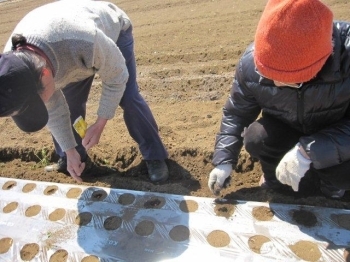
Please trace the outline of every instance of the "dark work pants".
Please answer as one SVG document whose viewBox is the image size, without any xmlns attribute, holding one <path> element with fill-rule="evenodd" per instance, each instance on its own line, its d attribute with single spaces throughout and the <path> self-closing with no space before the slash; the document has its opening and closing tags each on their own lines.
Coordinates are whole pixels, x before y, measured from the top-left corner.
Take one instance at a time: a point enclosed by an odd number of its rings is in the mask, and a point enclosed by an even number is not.
<svg viewBox="0 0 350 262">
<path fill-rule="evenodd" d="M 127 85 L 119 106 L 123 109 L 123 114 L 124 120 L 130 135 L 138 143 L 141 154 L 145 160 L 163 160 L 167 158 L 168 154 L 162 142 L 158 132 L 158 127 L 150 109 L 146 102 L 139 92 L 139 88 L 136 79 L 136 63 L 134 53 L 134 42 L 131 27 L 125 31 L 121 31 L 120 35 L 117 41 L 117 45 L 124 56 L 129 74 Z M 71 118 L 72 124 L 78 116 L 85 118 L 86 112 L 86 104 L 94 77 L 94 75 L 84 80 L 76 83 L 72 83 L 68 85 L 62 90 L 66 98 L 70 110 Z M 78 134 L 74 131 L 75 138 L 78 145 L 76 148 L 83 160 L 87 154 L 82 144 L 82 140 Z M 54 143 L 56 152 L 60 157 L 64 156 L 64 153 L 54 138 Z"/>
<path fill-rule="evenodd" d="M 260 161 L 263 173 L 266 180 L 276 180 L 275 170 L 280 161 L 283 157 L 292 147 L 298 143 L 300 137 L 306 135 L 271 117 L 264 116 L 250 125 L 246 130 L 244 136 L 244 145 L 246 150 L 251 156 L 256 158 Z M 309 171 L 319 179 L 329 183 L 338 188 L 349 190 L 350 188 L 350 160 L 341 164 L 327 168 L 321 169 L 315 169 L 312 165 L 312 163 Z"/>
</svg>

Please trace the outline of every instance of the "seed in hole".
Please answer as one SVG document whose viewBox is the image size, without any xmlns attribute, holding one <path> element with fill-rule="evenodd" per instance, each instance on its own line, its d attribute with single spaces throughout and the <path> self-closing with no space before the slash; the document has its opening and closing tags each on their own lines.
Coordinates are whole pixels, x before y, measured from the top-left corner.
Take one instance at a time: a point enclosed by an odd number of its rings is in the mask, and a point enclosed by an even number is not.
<svg viewBox="0 0 350 262">
<path fill-rule="evenodd" d="M 122 219 L 120 217 L 116 216 L 110 216 L 112 217 L 108 217 L 104 222 L 104 228 L 107 230 L 114 230 L 118 229 L 121 225 L 122 223 Z"/>
<path fill-rule="evenodd" d="M 14 181 L 9 181 L 5 183 L 2 188 L 4 190 L 9 190 L 18 184 Z"/>
<path fill-rule="evenodd" d="M 148 200 L 144 203 L 144 207 L 147 208 L 151 209 L 153 208 L 157 209 L 155 208 L 161 208 L 165 203 L 165 199 L 160 197 L 154 197 L 156 198 L 152 198 Z"/>
<path fill-rule="evenodd" d="M 49 186 L 45 189 L 44 194 L 47 195 L 51 195 L 55 193 L 58 189 L 58 187 L 54 185 L 55 186 Z"/>
<path fill-rule="evenodd" d="M 91 198 L 91 200 L 96 201 L 100 201 L 104 200 L 107 196 L 107 193 L 103 190 L 97 190 L 93 192 Z"/>
</svg>

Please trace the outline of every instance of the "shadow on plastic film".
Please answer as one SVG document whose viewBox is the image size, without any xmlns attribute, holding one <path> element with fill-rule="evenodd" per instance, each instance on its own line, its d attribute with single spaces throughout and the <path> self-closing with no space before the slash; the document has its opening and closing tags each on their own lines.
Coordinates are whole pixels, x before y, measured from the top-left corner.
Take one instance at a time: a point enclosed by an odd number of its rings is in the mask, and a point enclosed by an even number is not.
<svg viewBox="0 0 350 262">
<path fill-rule="evenodd" d="M 319 259 L 323 257 L 324 261 L 338 261 L 344 257 L 346 261 L 350 261 L 350 257 L 349 253 L 350 247 L 350 210 L 344 209 L 322 207 L 298 204 L 293 204 L 277 203 L 278 197 L 275 198 L 268 195 L 263 196 L 264 191 L 258 188 L 241 189 L 226 195 L 225 198 L 231 199 L 234 198 L 239 199 L 243 190 L 245 195 L 251 194 L 250 199 L 246 202 L 241 201 L 252 216 L 252 225 L 257 236 L 264 236 L 265 242 L 270 242 L 272 245 L 283 246 L 285 250 L 291 251 L 305 259 L 310 256 Z M 297 198 L 297 194 L 284 191 L 281 195 Z M 262 197 L 257 200 L 258 195 Z M 304 251 L 309 249 L 309 253 Z"/>
<path fill-rule="evenodd" d="M 350 210 L 310 206 L 277 204 L 270 203 L 269 207 L 275 217 L 280 220 L 285 222 L 294 227 L 304 234 L 319 242 L 327 242 L 326 249 L 328 250 L 344 248 L 350 248 Z"/>
<path fill-rule="evenodd" d="M 79 226 L 77 234 L 77 240 L 79 245 L 89 257 L 84 258 L 93 261 L 159 261 L 178 257 L 184 252 L 189 241 L 190 233 L 188 222 L 188 211 L 181 200 L 182 197 L 169 198 L 161 194 L 137 191 L 119 190 L 104 188 L 90 187 L 83 191 L 80 196 L 77 207 L 78 213 L 75 219 L 75 223 Z"/>
</svg>

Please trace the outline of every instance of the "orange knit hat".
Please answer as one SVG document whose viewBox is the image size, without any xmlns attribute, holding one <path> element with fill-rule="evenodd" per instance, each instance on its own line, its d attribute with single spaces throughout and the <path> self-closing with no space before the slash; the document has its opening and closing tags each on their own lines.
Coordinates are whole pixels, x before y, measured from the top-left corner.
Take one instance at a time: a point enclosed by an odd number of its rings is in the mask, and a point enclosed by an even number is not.
<svg viewBox="0 0 350 262">
<path fill-rule="evenodd" d="M 259 73 L 273 80 L 290 83 L 298 83 L 305 82 L 313 78 L 320 71 L 333 49 L 332 43 L 333 21 L 333 15 L 330 9 L 318 0 L 269 0 L 263 12 L 256 31 L 255 40 L 254 60 Z"/>
</svg>

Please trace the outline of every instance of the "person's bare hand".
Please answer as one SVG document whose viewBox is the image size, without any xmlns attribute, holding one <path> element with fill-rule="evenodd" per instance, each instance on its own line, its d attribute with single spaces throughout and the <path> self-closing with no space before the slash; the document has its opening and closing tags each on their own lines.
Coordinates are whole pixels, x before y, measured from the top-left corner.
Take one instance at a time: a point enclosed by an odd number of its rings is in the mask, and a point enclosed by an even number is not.
<svg viewBox="0 0 350 262">
<path fill-rule="evenodd" d="M 67 161 L 67 169 L 73 179 L 74 179 L 78 182 L 82 182 L 81 175 L 85 167 L 85 163 L 81 162 L 81 158 L 79 153 L 77 152 L 75 148 L 74 148 L 66 151 Z"/>
<path fill-rule="evenodd" d="M 107 120 L 108 119 L 98 118 L 96 122 L 87 129 L 86 134 L 82 141 L 82 145 L 88 150 L 94 146 L 94 145 L 98 144 L 103 130 L 106 124 Z"/>
</svg>

